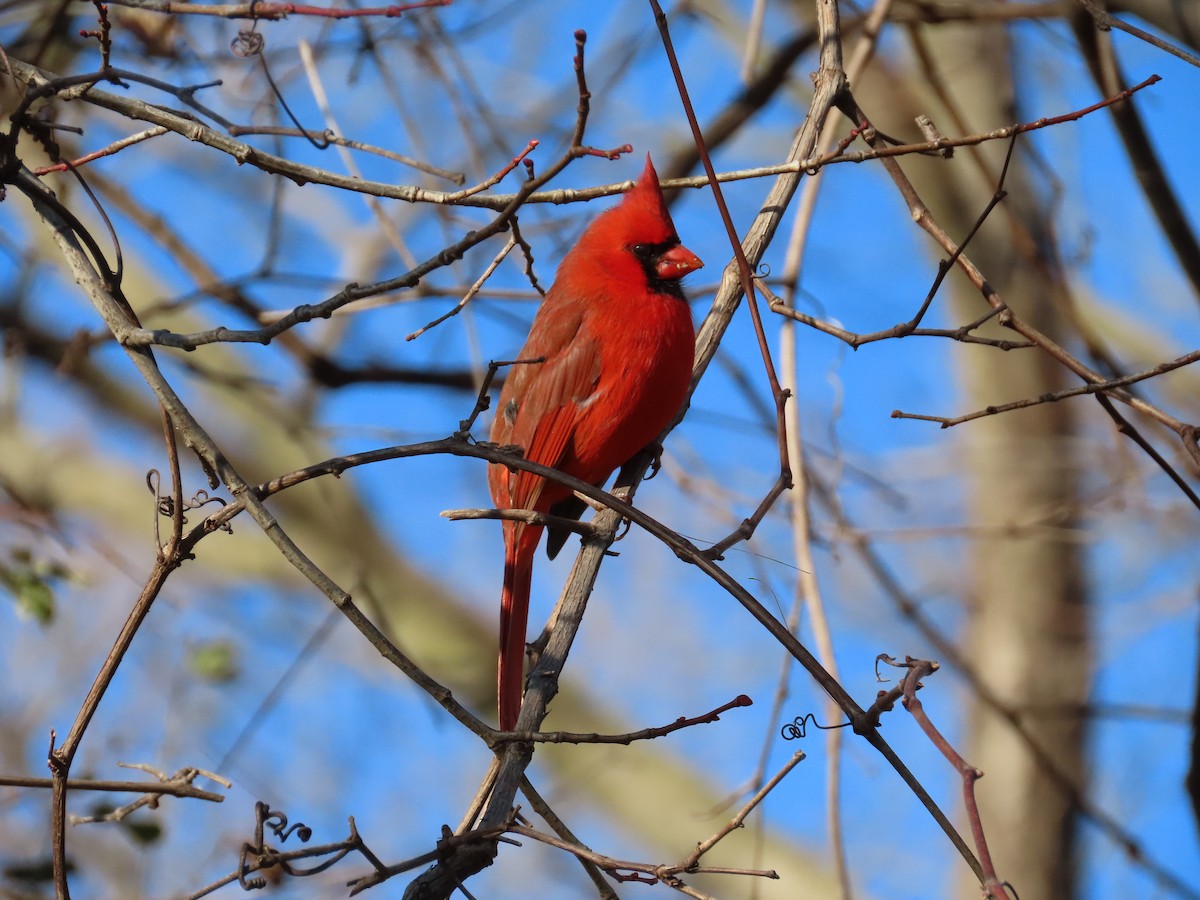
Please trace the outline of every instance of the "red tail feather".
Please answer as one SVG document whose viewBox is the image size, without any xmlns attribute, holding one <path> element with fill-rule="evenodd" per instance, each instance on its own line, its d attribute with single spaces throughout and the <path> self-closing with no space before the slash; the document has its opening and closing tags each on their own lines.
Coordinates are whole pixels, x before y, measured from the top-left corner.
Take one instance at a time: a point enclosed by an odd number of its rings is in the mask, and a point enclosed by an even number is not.
<svg viewBox="0 0 1200 900">
<path fill-rule="evenodd" d="M 511 522 L 505 522 L 505 563 L 500 622 L 500 652 L 498 664 L 498 687 L 499 725 L 502 731 L 514 730 L 521 705 L 524 683 L 524 664 L 529 600 L 533 562 L 542 529 Z"/>
</svg>

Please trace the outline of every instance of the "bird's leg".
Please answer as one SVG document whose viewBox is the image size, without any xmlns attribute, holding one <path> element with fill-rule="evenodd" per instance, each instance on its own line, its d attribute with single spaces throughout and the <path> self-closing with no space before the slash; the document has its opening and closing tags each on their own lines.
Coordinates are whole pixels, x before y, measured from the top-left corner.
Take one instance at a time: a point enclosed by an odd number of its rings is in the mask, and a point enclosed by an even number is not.
<svg viewBox="0 0 1200 900">
<path fill-rule="evenodd" d="M 657 444 L 650 448 L 652 455 L 648 471 L 642 480 L 649 481 L 656 477 L 659 473 L 662 467 L 662 458 L 663 448 L 661 444 Z"/>
<path fill-rule="evenodd" d="M 613 538 L 614 543 L 623 539 L 630 530 L 632 523 L 628 518 L 623 518 L 620 523 L 618 529 Z M 606 555 L 618 556 L 619 553 L 609 550 Z"/>
</svg>

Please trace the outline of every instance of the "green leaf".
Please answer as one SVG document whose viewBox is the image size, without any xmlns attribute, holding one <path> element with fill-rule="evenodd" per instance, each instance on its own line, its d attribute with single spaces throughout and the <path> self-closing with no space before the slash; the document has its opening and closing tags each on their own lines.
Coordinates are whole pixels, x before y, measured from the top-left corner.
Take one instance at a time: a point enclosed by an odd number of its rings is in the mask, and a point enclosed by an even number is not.
<svg viewBox="0 0 1200 900">
<path fill-rule="evenodd" d="M 190 667 L 200 677 L 211 682 L 228 682 L 237 678 L 240 673 L 238 664 L 236 647 L 229 641 L 222 640 L 203 643 L 192 648 L 190 658 Z"/>
<path fill-rule="evenodd" d="M 17 548 L 11 552 L 8 563 L 0 562 L 0 585 L 12 595 L 22 616 L 32 618 L 42 625 L 47 625 L 53 620 L 56 606 L 53 584 L 67 576 L 68 572 L 60 563 L 36 558 L 28 548 Z"/>
<path fill-rule="evenodd" d="M 148 845 L 156 843 L 162 838 L 164 830 L 161 824 L 155 820 L 145 819 L 138 820 L 124 819 L 121 824 L 134 842 L 143 845 Z"/>
</svg>

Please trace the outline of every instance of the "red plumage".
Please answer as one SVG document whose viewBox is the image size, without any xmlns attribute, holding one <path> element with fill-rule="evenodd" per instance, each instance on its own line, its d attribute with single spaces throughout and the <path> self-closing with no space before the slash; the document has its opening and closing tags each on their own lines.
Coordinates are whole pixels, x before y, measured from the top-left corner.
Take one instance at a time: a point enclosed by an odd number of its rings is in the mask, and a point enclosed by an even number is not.
<svg viewBox="0 0 1200 900">
<path fill-rule="evenodd" d="M 526 458 L 560 470 L 590 483 L 600 484 L 659 435 L 681 407 L 692 372 L 695 328 L 679 280 L 703 263 L 680 243 L 649 155 L 643 173 L 621 203 L 597 216 L 564 258 L 538 312 L 519 359 L 544 358 L 544 363 L 513 365 L 502 389 L 490 440 L 522 447 Z M 505 567 L 501 609 L 498 699 L 500 728 L 509 731 L 515 726 L 523 692 L 523 669 L 532 564 L 543 527 L 504 521 Z M 489 484 L 495 506 L 577 516 L 583 509 L 569 489 L 531 474 L 493 464 L 489 469 Z M 547 550 L 554 556 L 566 536 L 552 532 Z"/>
</svg>

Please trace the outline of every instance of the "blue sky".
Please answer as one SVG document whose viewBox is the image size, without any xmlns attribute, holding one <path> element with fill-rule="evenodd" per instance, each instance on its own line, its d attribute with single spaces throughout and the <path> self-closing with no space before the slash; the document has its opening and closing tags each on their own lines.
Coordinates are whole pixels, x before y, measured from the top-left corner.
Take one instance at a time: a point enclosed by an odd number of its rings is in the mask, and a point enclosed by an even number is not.
<svg viewBox="0 0 1200 900">
<path fill-rule="evenodd" d="M 164 803 L 168 834 L 138 874 L 155 894 L 202 883 L 230 869 L 236 845 L 197 848 L 197 835 L 248 833 L 253 799 L 281 804 L 325 841 L 340 837 L 351 814 L 374 850 L 389 861 L 424 851 L 442 823 L 456 824 L 488 757 L 339 622 L 226 772 L 237 784 L 222 807 Z M 593 111 L 587 140 L 600 147 L 633 142 L 635 157 L 614 163 L 585 158 L 555 184 L 577 187 L 633 177 L 645 149 L 662 159 L 690 139 L 645 6 L 535 3 L 495 8 L 460 3 L 436 14 L 461 45 L 481 94 L 493 105 L 504 141 L 467 149 L 440 92 L 422 89 L 423 66 L 394 57 L 409 119 L 396 116 L 370 66 L 349 86 L 353 25 L 331 25 L 346 50 L 321 62 L 346 133 L 484 176 L 535 136 L 544 140 L 534 157 L 544 166 L 573 120 L 572 30 L 587 28 Z M 733 791 L 750 775 L 765 742 L 774 769 L 794 751 L 767 716 L 780 662 L 777 649 L 731 600 L 644 535 L 632 534 L 605 568 L 571 661 L 604 702 L 641 727 L 703 712 L 745 691 L 757 705 L 727 714 L 719 725 L 677 734 L 662 749 L 710 775 L 717 791 Z M 850 351 L 830 337 L 801 330 L 800 404 L 807 437 L 846 503 L 930 614 L 952 635 L 961 624 L 956 563 L 968 552 L 965 538 L 914 540 L 911 530 L 960 524 L 966 512 L 953 464 L 956 432 L 888 417 L 893 408 L 943 415 L 965 411 L 955 381 L 959 345 L 913 338 Z M 232 537 L 211 537 L 148 622 L 80 758 L 87 769 L 130 757 L 213 766 L 327 613 L 309 588 L 219 577 L 225 547 L 262 540 L 246 520 Z M 1102 500 L 1086 517 L 1097 652 L 1095 701 L 1186 708 L 1194 691 L 1196 519 L 1165 480 L 1089 407 L 1084 436 L 1096 453 L 1122 458 L 1133 488 L 1112 490 L 1114 463 L 1099 463 L 1093 476 Z M 1058 225 L 1079 294 L 1122 330 L 1143 329 L 1159 360 L 1197 346 L 1196 306 L 1133 183 L 1108 119 L 1103 114 L 1029 136 L 1063 183 Z M 906 319 L 929 287 L 936 264 L 879 168 L 846 164 L 828 170 L 803 285 L 813 309 L 864 332 Z M 368 467 L 320 489 L 354 491 L 404 555 L 475 610 L 481 627 L 493 628 L 501 566 L 499 532 L 492 523 L 442 521 L 440 509 L 488 505 L 481 463 L 440 458 Z M 717 539 L 751 509 L 771 482 L 775 442 L 727 374 L 714 365 L 667 449 L 664 475 L 639 492 L 638 504 L 700 542 Z M 852 864 L 862 896 L 948 897 L 961 863 L 894 774 L 870 748 L 847 737 L 845 807 Z M 139 150 L 135 192 L 178 222 L 226 277 L 252 272 L 263 258 L 270 179 L 169 138 Z M 1099 802 L 1189 884 L 1200 878 L 1193 823 L 1183 800 L 1186 727 L 1121 719 L 1097 725 L 1092 753 Z M 365 253 L 375 225 L 361 198 L 314 186 L 287 188 L 279 268 L 329 282 L 251 286 L 254 299 L 271 309 L 320 300 L 346 282 L 388 277 L 404 269 L 390 252 Z M 346 317 L 340 347 L 356 359 L 445 368 L 509 355 L 520 345 L 534 306 L 481 298 L 466 313 L 411 343 L 401 339 L 455 302 L 441 297 Z M 360 385 L 315 398 L 322 439 L 337 453 L 445 436 L 471 408 L 466 394 Z M 863 702 L 875 694 L 874 655 L 929 654 L 842 547 L 818 552 L 844 683 Z M 99 661 L 110 639 L 68 621 L 43 632 L 0 603 L 8 697 L 0 712 L 36 721 L 24 758 L 30 771 L 41 771 L 46 728 L 68 722 L 92 669 L 51 701 L 19 673 L 66 646 Z M 1192 108 L 1200 73 L 1125 36 L 1116 37 L 1130 81 L 1165 76 L 1137 100 L 1193 222 L 1200 179 L 1190 151 L 1200 137 Z M 122 461 L 128 479 L 161 462 L 155 442 L 107 427 L 61 380 L 44 373 L 22 380 L 18 409 L 26 426 L 60 440 L 83 433 L 98 453 Z M 1028 118 L 1060 114 L 1097 99 L 1059 29 L 1018 25 Z M 705 119 L 731 95 L 739 62 L 731 24 L 700 18 L 674 27 L 693 97 Z M 768 824 L 823 853 L 823 743 L 807 739 L 808 756 L 765 806 Z M 752 545 L 730 552 L 726 566 L 766 601 L 790 605 L 794 572 L 786 525 L 771 519 Z M 475 883 L 480 897 L 517 897 L 525 874 L 558 896 L 588 896 L 573 867 L 549 850 L 509 851 Z M 681 236 L 709 265 L 691 280 L 698 319 L 729 253 L 710 196 L 690 192 L 674 213 Z M 257 66 L 220 55 L 232 28 L 196 29 L 219 55 L 171 76 L 182 82 L 217 69 L 227 84 L 209 100 L 244 121 L 261 115 Z M 773 162 L 782 156 L 802 110 L 794 93 L 777 100 L 717 160 L 718 169 Z M 1084 826 L 1087 897 L 1154 896 L 1152 885 L 1095 829 Z M 521 219 L 546 286 L 563 249 L 604 200 L 583 207 L 528 210 Z M 954 777 L 900 711 L 888 719 L 884 733 L 948 809 L 956 810 Z M 538 772 L 587 842 L 620 856 L 645 852 L 622 827 L 593 814 L 548 772 Z M 305 398 L 283 350 L 247 345 L 229 354 L 274 382 L 278 404 L 263 415 L 283 420 Z M 234 685 L 204 684 L 178 664 L 191 646 L 216 639 L 236 646 L 243 670 Z M 31 301 L 63 331 L 98 323 L 68 283 L 54 277 Z M 390 205 L 418 257 L 487 218 L 471 210 L 411 229 L 412 212 Z M 118 217 L 135 268 L 152 270 L 167 298 L 192 287 L 172 261 Z M 922 696 L 938 723 L 955 738 L 965 690 L 953 671 L 941 672 Z M 64 607 L 109 622 L 123 610 L 131 581 L 96 600 L 86 584 L 64 587 Z M 295 35 L 317 36 L 315 24 L 296 18 L 263 30 L 276 76 L 293 69 Z M 744 309 L 723 346 L 768 400 Z M 538 561 L 532 622 L 543 620 L 572 563 Z M 735 223 L 745 228 L 767 188 L 764 181 L 727 187 Z M 430 283 L 469 284 L 499 247 L 490 243 Z M 793 674 L 785 718 L 820 708 L 808 679 Z M 321 121 L 299 78 L 289 82 L 288 102 L 306 124 Z M 173 361 L 168 371 L 209 417 L 220 411 Z M 335 157 L 289 142 L 288 155 L 340 171 Z M 1166 406 L 1199 419 L 1182 375 Z M 411 173 L 366 157 L 367 177 L 406 181 Z M 715 500 L 679 480 L 683 471 L 719 482 Z M 364 868 L 344 863 L 319 879 L 327 891 Z M 504 264 L 493 287 L 528 287 L 515 264 Z M 627 77 L 611 81 L 626 48 L 646 45 Z M 197 310 L 214 323 L 245 325 L 208 301 Z M 712 826 L 692 809 L 699 824 L 680 839 L 680 855 Z M 753 843 L 742 835 L 723 861 L 743 865 Z M 25 796 L 13 813 L 34 827 L 41 810 Z M 771 7 L 772 40 L 791 31 L 784 13 Z M 138 567 L 149 563 L 148 543 L 122 548 Z M 111 347 L 100 357 L 125 378 L 133 374 Z M 277 894 L 312 897 L 312 884 L 299 879 Z M 201 349 L 183 362 L 229 359 Z M 373 892 L 399 897 L 403 878 Z M 650 896 L 650 888 L 629 886 L 621 896 Z M 116 178 L 126 156 L 101 167 Z M 532 126 L 546 115 L 560 134 Z M 951 324 L 936 305 L 929 324 Z M 767 261 L 782 268 L 782 243 Z"/>
</svg>

